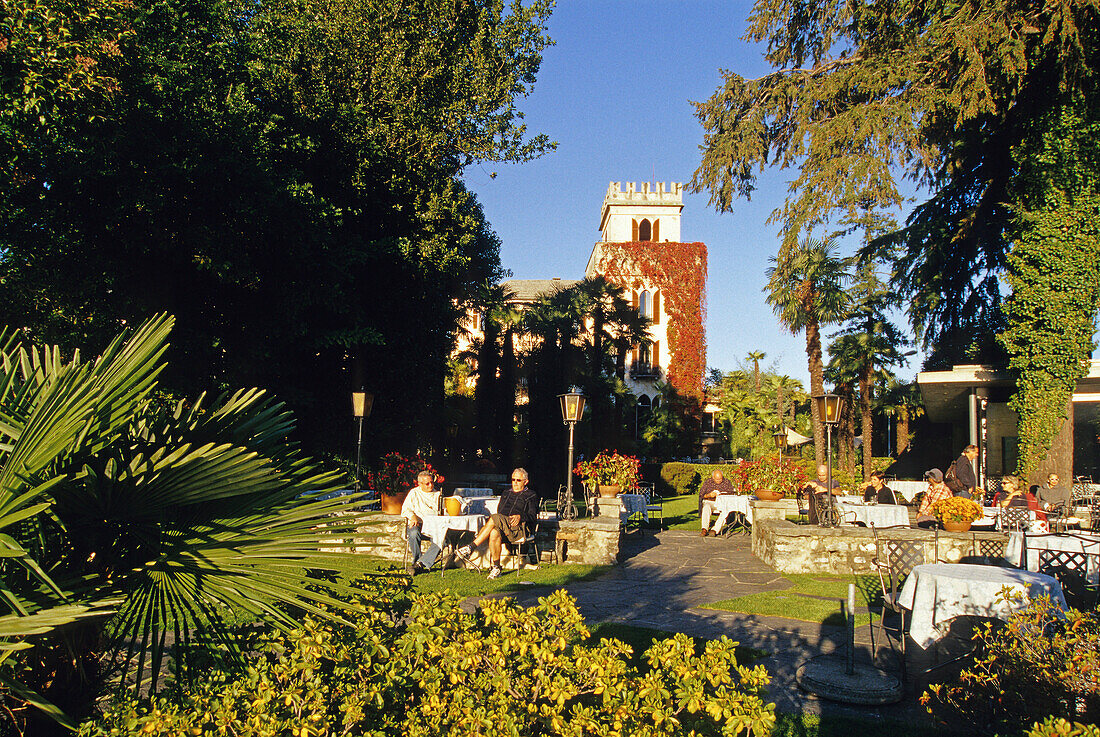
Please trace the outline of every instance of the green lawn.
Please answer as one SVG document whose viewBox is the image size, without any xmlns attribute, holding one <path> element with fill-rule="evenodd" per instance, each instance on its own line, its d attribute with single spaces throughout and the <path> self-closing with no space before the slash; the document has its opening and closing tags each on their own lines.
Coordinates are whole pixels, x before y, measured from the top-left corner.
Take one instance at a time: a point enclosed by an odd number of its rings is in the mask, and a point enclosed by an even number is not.
<svg viewBox="0 0 1100 737">
<path fill-rule="evenodd" d="M 877 575 L 842 576 L 819 574 L 789 574 L 783 577 L 793 585 L 785 590 L 764 592 L 716 602 L 703 607 L 713 609 L 765 616 L 774 616 L 803 621 L 840 626 L 844 624 L 841 612 L 841 601 L 847 601 L 848 583 L 856 584 L 857 625 L 869 622 L 869 613 L 859 611 L 870 604 L 876 610 L 880 604 L 879 585 Z"/>
<path fill-rule="evenodd" d="M 698 531 L 700 527 L 700 520 L 698 510 L 698 496 L 694 494 L 679 496 L 664 499 L 664 519 L 667 529 L 688 530 Z"/>
</svg>

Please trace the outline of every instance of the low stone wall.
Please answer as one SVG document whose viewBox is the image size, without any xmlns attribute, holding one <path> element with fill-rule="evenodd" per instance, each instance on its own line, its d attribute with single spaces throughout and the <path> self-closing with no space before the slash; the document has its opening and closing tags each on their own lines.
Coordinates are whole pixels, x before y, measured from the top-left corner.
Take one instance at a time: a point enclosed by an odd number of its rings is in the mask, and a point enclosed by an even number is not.
<svg viewBox="0 0 1100 737">
<path fill-rule="evenodd" d="M 845 574 L 874 572 L 872 561 L 876 554 L 874 533 L 870 528 L 852 527 L 826 528 L 808 525 L 799 525 L 783 520 L 757 518 L 752 531 L 752 547 L 754 555 L 781 573 L 826 573 Z M 1006 539 L 1003 533 L 985 532 L 947 533 L 915 528 L 890 528 L 877 531 L 880 538 L 912 540 L 921 543 L 924 549 L 924 562 L 929 563 L 940 561 L 956 562 L 965 556 L 973 555 L 976 541 L 984 539 Z"/>
<path fill-rule="evenodd" d="M 572 521 L 540 520 L 537 544 L 541 562 L 550 563 L 560 529 L 568 539 L 563 541 L 564 562 L 605 565 L 618 562 L 620 531 L 618 518 L 597 517 Z M 404 522 L 400 515 L 362 514 L 356 537 L 343 546 L 329 548 L 334 552 L 351 552 L 370 555 L 400 563 L 404 558 L 405 545 L 403 532 Z M 488 565 L 484 552 L 475 560 L 480 566 Z M 501 562 L 507 567 L 511 562 L 506 547 Z"/>
<path fill-rule="evenodd" d="M 756 500 L 749 503 L 753 509 L 753 520 L 784 520 L 789 516 L 798 516 L 798 505 L 796 500 L 792 498 L 785 498 L 775 501 L 766 501 Z"/>
</svg>

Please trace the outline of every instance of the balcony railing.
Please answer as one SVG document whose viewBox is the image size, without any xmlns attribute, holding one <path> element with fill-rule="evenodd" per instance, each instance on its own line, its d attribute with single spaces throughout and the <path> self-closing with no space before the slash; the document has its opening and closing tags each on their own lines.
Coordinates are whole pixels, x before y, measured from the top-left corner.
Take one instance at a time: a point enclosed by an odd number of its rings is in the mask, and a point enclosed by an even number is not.
<svg viewBox="0 0 1100 737">
<path fill-rule="evenodd" d="M 631 365 L 629 373 L 631 378 L 636 379 L 644 379 L 646 380 L 663 378 L 660 366 L 639 362 Z"/>
</svg>

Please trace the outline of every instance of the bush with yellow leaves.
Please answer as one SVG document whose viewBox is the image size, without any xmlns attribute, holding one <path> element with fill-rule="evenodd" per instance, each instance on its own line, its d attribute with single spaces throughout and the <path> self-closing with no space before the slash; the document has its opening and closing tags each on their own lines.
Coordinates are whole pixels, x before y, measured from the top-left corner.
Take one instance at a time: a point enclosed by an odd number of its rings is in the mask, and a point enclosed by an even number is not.
<svg viewBox="0 0 1100 737">
<path fill-rule="evenodd" d="M 116 735 L 238 735 L 244 737 L 367 735 L 454 735 L 494 737 L 503 734 L 534 735 L 769 735 L 775 721 L 774 706 L 763 699 L 768 677 L 762 666 L 749 668 L 736 663 L 735 643 L 725 638 L 707 642 L 698 655 L 692 639 L 682 635 L 654 643 L 645 655 L 646 667 L 629 666 L 630 646 L 611 638 L 593 642 L 573 599 L 563 591 L 554 592 L 527 609 L 506 599 L 485 601 L 477 614 L 465 613 L 451 594 L 418 595 L 409 601 L 405 590 L 382 577 L 366 582 L 355 620 L 344 627 L 307 619 L 302 629 L 260 636 L 250 661 L 241 668 L 212 668 L 203 679 L 151 699 L 123 701 L 80 729 L 81 737 Z"/>
</svg>

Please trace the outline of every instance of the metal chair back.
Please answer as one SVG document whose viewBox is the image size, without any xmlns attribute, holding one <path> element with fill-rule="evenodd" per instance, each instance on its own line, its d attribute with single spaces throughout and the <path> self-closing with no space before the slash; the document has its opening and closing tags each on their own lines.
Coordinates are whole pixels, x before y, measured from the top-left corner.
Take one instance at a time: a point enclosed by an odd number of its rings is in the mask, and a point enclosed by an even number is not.
<svg viewBox="0 0 1100 737">
<path fill-rule="evenodd" d="M 1002 531 L 1022 531 L 1028 528 L 1031 519 L 1029 510 L 1024 507 L 1003 507 L 1000 512 L 1000 526 Z"/>
<path fill-rule="evenodd" d="M 1089 580 L 1089 573 L 1096 570 L 1100 563 L 1100 552 L 1067 551 L 1054 549 L 1040 548 L 1038 552 L 1038 572 L 1051 576 L 1058 580 L 1069 605 L 1078 608 L 1092 607 L 1097 604 L 1098 583 Z"/>
</svg>

